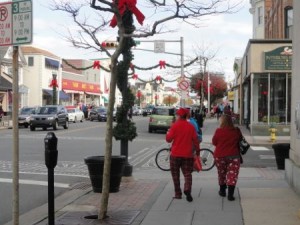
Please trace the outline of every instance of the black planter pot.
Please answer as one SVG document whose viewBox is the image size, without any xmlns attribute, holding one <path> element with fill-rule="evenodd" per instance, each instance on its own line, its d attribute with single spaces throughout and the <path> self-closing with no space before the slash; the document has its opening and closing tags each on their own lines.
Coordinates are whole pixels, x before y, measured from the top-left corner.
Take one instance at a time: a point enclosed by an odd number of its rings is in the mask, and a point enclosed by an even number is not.
<svg viewBox="0 0 300 225">
<path fill-rule="evenodd" d="M 85 162 L 88 168 L 89 173 L 92 186 L 94 192 L 99 193 L 103 192 L 102 191 L 103 167 L 104 169 L 104 156 L 92 156 L 84 159 Z M 125 163 L 125 156 L 112 156 L 111 160 L 111 164 L 110 185 L 110 192 L 118 192 L 119 190 L 120 185 L 123 172 Z"/>
<path fill-rule="evenodd" d="M 284 170 L 285 168 L 285 159 L 289 158 L 289 156 L 290 144 L 286 143 L 279 143 L 277 144 L 273 144 L 272 147 L 274 151 L 276 161 L 277 165 L 277 168 L 280 170 Z"/>
</svg>

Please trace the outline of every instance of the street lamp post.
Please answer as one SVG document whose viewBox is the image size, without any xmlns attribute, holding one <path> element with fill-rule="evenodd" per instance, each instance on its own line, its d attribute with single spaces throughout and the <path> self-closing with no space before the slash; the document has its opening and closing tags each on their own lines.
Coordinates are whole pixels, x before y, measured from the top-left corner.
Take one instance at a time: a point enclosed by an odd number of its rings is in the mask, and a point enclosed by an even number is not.
<svg viewBox="0 0 300 225">
<path fill-rule="evenodd" d="M 52 104 L 55 105 L 57 104 L 57 86 L 58 88 L 57 81 L 57 74 L 54 74 L 53 72 L 52 76 L 52 80 L 50 86 L 51 87 L 52 87 L 53 94 L 52 95 Z"/>
</svg>

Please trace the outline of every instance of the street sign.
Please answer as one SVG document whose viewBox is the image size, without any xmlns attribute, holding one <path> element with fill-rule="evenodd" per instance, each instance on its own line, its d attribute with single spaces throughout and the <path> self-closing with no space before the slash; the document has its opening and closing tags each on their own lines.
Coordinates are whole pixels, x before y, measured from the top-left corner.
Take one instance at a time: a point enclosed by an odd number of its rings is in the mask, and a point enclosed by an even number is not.
<svg viewBox="0 0 300 225">
<path fill-rule="evenodd" d="M 189 98 L 188 92 L 186 91 L 181 91 L 180 96 L 182 97 L 180 98 L 184 100 Z"/>
<path fill-rule="evenodd" d="M 1 3 L 0 6 L 0 46 L 2 46 L 11 45 L 12 41 L 11 37 L 12 29 L 12 23 L 11 10 L 12 10 L 11 6 L 11 2 L 7 2 L 9 3 Z"/>
<path fill-rule="evenodd" d="M 15 45 L 28 44 L 32 42 L 32 0 L 15 0 L 12 2 L 0 3 L 0 46 Z"/>
<path fill-rule="evenodd" d="M 14 1 L 12 4 L 13 34 L 13 45 L 27 44 L 32 42 L 32 1 L 30 0 L 25 0 L 23 1 Z"/>
<path fill-rule="evenodd" d="M 162 40 L 155 40 L 154 43 L 154 52 L 157 53 L 164 53 L 165 51 L 165 42 Z"/>
<path fill-rule="evenodd" d="M 179 80 L 178 87 L 181 91 L 186 91 L 189 87 L 190 85 L 188 81 L 184 79 L 183 78 L 180 82 Z"/>
</svg>

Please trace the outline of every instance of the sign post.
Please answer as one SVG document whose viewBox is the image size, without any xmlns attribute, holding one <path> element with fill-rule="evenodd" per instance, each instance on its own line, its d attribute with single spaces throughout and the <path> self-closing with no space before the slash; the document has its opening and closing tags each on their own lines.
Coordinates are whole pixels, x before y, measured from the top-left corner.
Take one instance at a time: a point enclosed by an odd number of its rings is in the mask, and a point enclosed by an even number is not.
<svg viewBox="0 0 300 225">
<path fill-rule="evenodd" d="M 18 77 L 19 79 L 18 63 L 19 53 L 19 49 L 18 45 L 24 44 L 28 44 L 32 42 L 32 0 L 13 0 L 13 2 L 0 3 L 0 46 L 8 46 L 13 45 L 13 57 L 12 61 L 13 73 L 13 107 L 12 111 L 13 131 L 13 191 L 12 202 L 13 206 L 12 213 L 13 225 L 19 225 L 19 133 L 18 122 L 19 100 L 19 84 Z"/>
</svg>

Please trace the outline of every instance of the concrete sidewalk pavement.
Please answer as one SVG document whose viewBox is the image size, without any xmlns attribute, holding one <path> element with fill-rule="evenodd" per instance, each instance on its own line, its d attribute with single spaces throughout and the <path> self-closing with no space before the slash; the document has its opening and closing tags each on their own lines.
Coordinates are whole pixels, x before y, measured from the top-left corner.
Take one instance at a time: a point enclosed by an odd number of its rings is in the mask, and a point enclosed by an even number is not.
<svg viewBox="0 0 300 225">
<path fill-rule="evenodd" d="M 72 190 L 56 199 L 56 225 L 114 224 L 123 225 L 189 225 L 272 225 L 300 225 L 300 198 L 289 186 L 285 180 L 285 172 L 274 168 L 241 168 L 235 196 L 236 200 L 232 202 L 218 195 L 217 173 L 216 168 L 206 172 L 193 173 L 193 188 L 192 193 L 194 201 L 189 204 L 184 197 L 180 200 L 173 199 L 174 191 L 170 172 L 164 172 L 156 168 L 151 167 L 133 171 L 133 177 L 123 179 L 119 193 L 110 193 L 108 214 L 109 218 L 104 221 L 84 218 L 87 216 L 96 215 L 100 204 L 101 194 L 92 192 L 90 188 L 79 190 Z M 20 225 L 47 225 L 47 204 L 25 214 L 20 217 Z M 209 143 L 215 129 L 218 125 L 216 120 L 208 119 L 205 123 L 203 140 Z M 242 131 L 247 139 L 247 134 Z M 267 139 L 263 143 L 268 144 Z"/>
<path fill-rule="evenodd" d="M 100 200 L 101 194 L 93 192 L 89 190 L 80 196 L 74 197 L 73 201 L 67 203 L 64 207 L 59 203 L 56 214 L 56 225 L 114 224 L 123 225 L 230 225 L 300 225 L 300 197 L 294 193 L 285 181 L 284 176 L 284 171 L 277 170 L 274 168 L 241 168 L 240 176 L 235 194 L 236 200 L 232 202 L 218 195 L 218 189 L 216 169 L 207 172 L 193 173 L 193 188 L 192 193 L 194 201 L 190 203 L 184 198 L 180 200 L 173 199 L 174 191 L 170 173 L 161 171 L 156 168 L 134 172 L 134 178 L 127 178 L 123 180 L 120 188 L 120 192 L 110 194 L 108 215 L 110 217 L 104 221 L 92 219 L 85 219 L 86 216 L 96 215 Z M 22 218 L 20 224 L 25 225 L 47 225 L 47 213 L 45 205 L 43 210 L 38 210 L 34 212 L 30 212 Z M 38 221 L 36 215 L 39 212 L 40 219 Z M 36 219 L 36 221 L 30 220 L 31 217 Z"/>
</svg>

